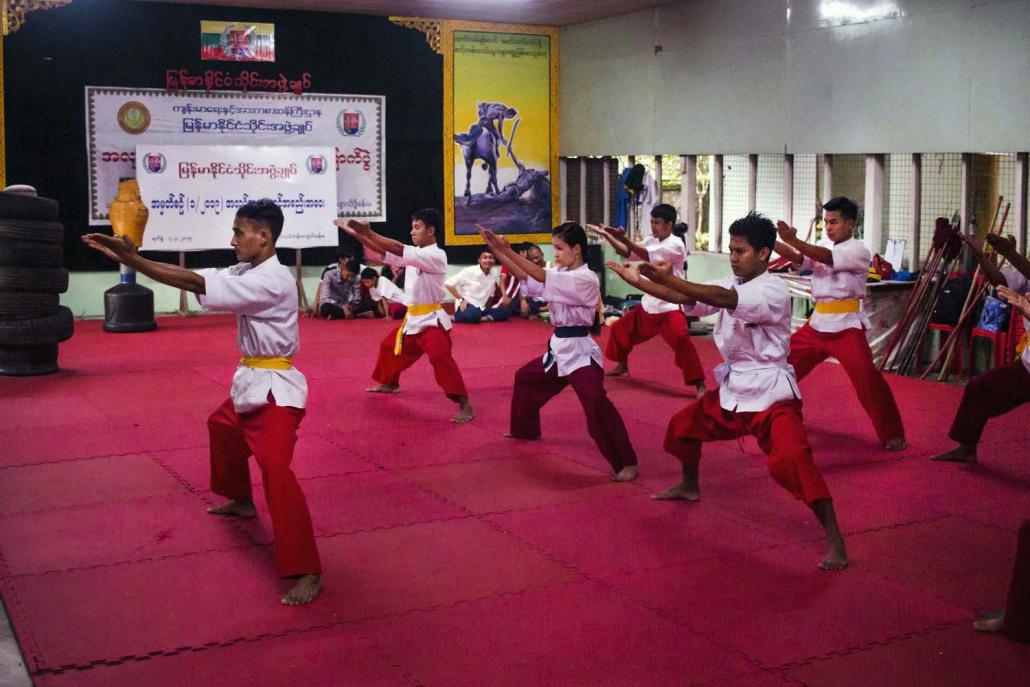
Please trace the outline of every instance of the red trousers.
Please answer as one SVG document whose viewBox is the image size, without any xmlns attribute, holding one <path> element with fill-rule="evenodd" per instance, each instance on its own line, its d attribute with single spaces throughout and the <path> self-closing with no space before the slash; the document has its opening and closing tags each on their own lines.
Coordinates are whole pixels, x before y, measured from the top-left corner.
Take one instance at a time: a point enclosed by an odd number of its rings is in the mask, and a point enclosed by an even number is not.
<svg viewBox="0 0 1030 687">
<path fill-rule="evenodd" d="M 1007 366 L 994 369 L 974 378 L 966 385 L 959 408 L 954 419 L 949 436 L 957 442 L 972 446 L 977 444 L 989 419 L 1006 413 L 1022 404 L 1030 401 L 1030 375 L 1021 361 L 1017 360 Z"/>
<path fill-rule="evenodd" d="M 878 438 L 882 443 L 905 436 L 901 417 L 891 389 L 874 363 L 871 350 L 862 329 L 852 328 L 834 333 L 821 333 L 807 324 L 792 335 L 788 363 L 792 365 L 799 381 L 807 375 L 815 366 L 832 356 L 838 360 L 851 381 L 860 403 L 872 422 Z"/>
<path fill-rule="evenodd" d="M 399 384 L 401 372 L 413 365 L 425 352 L 433 368 L 436 381 L 449 397 L 467 396 L 467 392 L 459 369 L 451 353 L 452 345 L 449 331 L 437 326 L 432 326 L 414 335 L 404 335 L 401 353 L 397 355 L 393 352 L 396 338 L 397 328 L 393 329 L 381 342 L 378 358 L 372 376 L 374 380 L 382 384 L 395 385 Z"/>
<path fill-rule="evenodd" d="M 1018 537 L 1016 558 L 1006 606 L 1003 631 L 1009 639 L 1022 642 L 1030 642 L 1030 520 L 1025 520 L 1020 527 Z"/>
<path fill-rule="evenodd" d="M 674 350 L 675 364 L 682 372 L 685 384 L 693 385 L 704 381 L 704 372 L 698 355 L 689 335 L 687 319 L 684 313 L 680 310 L 658 314 L 647 313 L 641 306 L 635 306 L 612 326 L 604 354 L 606 358 L 624 364 L 628 361 L 629 354 L 636 345 L 645 342 L 658 335 Z"/>
<path fill-rule="evenodd" d="M 734 439 L 746 435 L 755 436 L 763 452 L 767 455 L 769 472 L 775 481 L 807 504 L 818 500 L 831 498 L 827 487 L 814 461 L 802 420 L 802 403 L 798 400 L 780 401 L 761 412 L 734 412 L 723 409 L 720 405 L 719 389 L 707 391 L 700 400 L 675 414 L 669 422 L 663 448 L 678 458 L 685 467 L 698 469 L 703 442 Z"/>
<path fill-rule="evenodd" d="M 637 465 L 637 459 L 621 416 L 605 392 L 603 384 L 604 375 L 601 367 L 594 363 L 576 370 L 565 377 L 559 377 L 556 363 L 546 372 L 541 358 L 535 358 L 516 372 L 511 408 L 510 431 L 513 437 L 533 439 L 541 436 L 540 409 L 552 398 L 568 385 L 572 386 L 580 401 L 586 417 L 588 431 L 602 454 L 616 472 L 629 465 Z"/>
<path fill-rule="evenodd" d="M 282 578 L 321 573 L 321 566 L 305 497 L 290 466 L 296 441 L 296 431 L 305 414 L 303 409 L 276 405 L 270 394 L 268 406 L 238 414 L 234 409 L 231 399 L 223 403 L 208 419 L 210 441 L 211 485 L 214 493 L 232 500 L 250 500 L 252 495 L 248 458 L 253 454 L 259 466 L 273 528 L 275 559 L 278 572 Z"/>
</svg>

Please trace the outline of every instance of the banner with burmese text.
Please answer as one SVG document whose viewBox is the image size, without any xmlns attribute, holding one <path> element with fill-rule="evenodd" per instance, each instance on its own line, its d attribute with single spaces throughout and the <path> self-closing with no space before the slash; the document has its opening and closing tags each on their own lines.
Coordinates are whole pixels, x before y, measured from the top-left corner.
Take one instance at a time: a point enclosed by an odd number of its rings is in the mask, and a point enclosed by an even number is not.
<svg viewBox="0 0 1030 687">
<path fill-rule="evenodd" d="M 108 225 L 108 207 L 116 195 L 119 178 L 137 176 L 136 147 L 160 145 L 271 146 L 330 147 L 334 150 L 327 175 L 337 184 L 335 211 L 339 217 L 386 221 L 385 142 L 385 96 L 365 95 L 268 93 L 177 91 L 87 86 L 85 90 L 90 216 L 90 225 Z"/>
<path fill-rule="evenodd" d="M 332 172 L 333 149 L 328 147 L 174 146 L 144 144 L 136 147 L 135 155 L 139 163 L 137 178 L 142 199 L 149 212 L 142 248 L 150 250 L 187 251 L 230 248 L 235 211 L 245 202 L 270 197 L 282 208 L 285 221 L 277 246 L 287 248 L 300 248 L 338 245 L 338 231 L 332 223 L 336 216 L 336 184 Z"/>
</svg>

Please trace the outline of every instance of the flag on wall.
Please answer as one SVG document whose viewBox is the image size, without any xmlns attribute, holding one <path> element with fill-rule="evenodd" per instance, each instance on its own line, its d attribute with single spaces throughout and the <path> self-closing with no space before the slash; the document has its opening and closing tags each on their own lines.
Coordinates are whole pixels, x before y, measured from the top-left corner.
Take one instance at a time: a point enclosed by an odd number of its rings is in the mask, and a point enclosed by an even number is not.
<svg viewBox="0 0 1030 687">
<path fill-rule="evenodd" d="M 201 25 L 201 60 L 275 62 L 274 23 L 253 23 L 214 21 L 202 20 Z"/>
</svg>

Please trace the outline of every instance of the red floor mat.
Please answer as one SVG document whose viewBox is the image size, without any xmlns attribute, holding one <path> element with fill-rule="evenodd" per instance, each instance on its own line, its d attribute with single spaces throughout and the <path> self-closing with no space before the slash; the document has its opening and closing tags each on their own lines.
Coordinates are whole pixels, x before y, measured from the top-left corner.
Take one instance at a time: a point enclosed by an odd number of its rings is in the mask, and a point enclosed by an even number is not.
<svg viewBox="0 0 1030 687">
<path fill-rule="evenodd" d="M 113 684 L 153 687 L 181 687 L 185 685 L 216 685 L 223 687 L 266 685 L 302 685 L 306 687 L 337 687 L 343 685 L 366 687 L 412 687 L 415 683 L 400 666 L 394 665 L 382 649 L 358 634 L 354 626 L 337 626 L 326 630 L 297 633 L 251 641 L 242 641 L 226 646 L 216 646 L 200 651 L 184 651 L 170 656 L 159 656 L 140 661 L 133 660 L 113 665 L 37 678 L 37 684 L 43 687 L 108 687 Z"/>
<path fill-rule="evenodd" d="M 648 686 L 701 684 L 725 675 L 754 675 L 758 669 L 753 663 L 696 635 L 683 626 L 655 614 L 597 583 L 580 584 L 543 589 L 399 617 L 371 624 L 368 635 L 382 646 L 390 643 L 392 655 L 426 684 L 475 687 L 486 684 L 496 687 L 607 685 L 615 686 L 644 685 Z M 444 654 L 449 660 L 438 660 Z"/>
<path fill-rule="evenodd" d="M 971 618 L 971 613 L 939 601 L 928 594 L 893 584 L 856 567 L 842 574 L 817 571 L 818 550 L 792 545 L 767 551 L 746 552 L 643 573 L 635 573 L 611 578 L 610 583 L 651 606 L 664 609 L 695 631 L 773 667 L 900 636 L 910 632 Z"/>
<path fill-rule="evenodd" d="M 904 416 L 910 448 L 895 454 L 881 450 L 841 368 L 823 364 L 802 383 L 810 439 L 846 532 L 853 567 L 839 575 L 819 572 L 823 533 L 809 510 L 775 484 L 753 439 L 707 445 L 702 462 L 701 503 L 655 503 L 649 494 L 680 480 L 680 465 L 661 448 L 670 415 L 692 402 L 664 342 L 650 341 L 633 351 L 631 377 L 605 382 L 637 449 L 642 477 L 632 484 L 611 484 L 609 468 L 589 438 L 578 399 L 567 389 L 543 409 L 540 442 L 505 440 L 515 370 L 544 351 L 549 329 L 529 322 L 454 328 L 454 349 L 478 416 L 470 426 L 449 423 L 456 406 L 438 389 L 425 359 L 404 374 L 400 396 L 365 394 L 380 340 L 396 323 L 301 321 L 303 346 L 296 363 L 310 381 L 310 407 L 301 428 L 293 466 L 309 502 L 328 583 L 323 595 L 307 608 L 285 608 L 277 600 L 290 583 L 274 578 L 270 529 L 256 465 L 252 472 L 259 518 L 245 522 L 209 517 L 202 508 L 218 500 L 209 490 L 206 417 L 226 397 L 237 353 L 232 317 L 161 318 L 156 333 L 104 335 L 98 321 L 77 323 L 77 335 L 61 346 L 62 373 L 40 378 L 0 378 L 0 592 L 38 685 L 289 684 L 334 685 L 587 684 L 700 684 L 725 687 L 844 684 L 1006 684 L 1025 675 L 1030 648 L 966 632 L 975 612 L 1004 604 L 1018 523 L 1030 514 L 1029 405 L 989 423 L 977 467 L 932 464 L 927 456 L 952 445 L 945 435 L 962 388 L 889 377 Z M 708 371 L 719 360 L 710 340 L 694 340 Z"/>
</svg>

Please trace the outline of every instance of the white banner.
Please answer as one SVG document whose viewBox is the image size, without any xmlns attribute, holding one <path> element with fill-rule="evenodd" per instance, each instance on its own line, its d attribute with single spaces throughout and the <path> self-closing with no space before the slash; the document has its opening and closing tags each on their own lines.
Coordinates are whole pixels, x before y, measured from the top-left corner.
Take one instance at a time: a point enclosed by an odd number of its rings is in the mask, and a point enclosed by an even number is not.
<svg viewBox="0 0 1030 687">
<path fill-rule="evenodd" d="M 277 246 L 291 248 L 337 245 L 338 233 L 332 222 L 336 217 L 336 182 L 332 173 L 333 147 L 174 146 L 162 145 L 138 145 L 134 152 L 139 163 L 137 177 L 142 199 L 150 211 L 142 248 L 152 250 L 185 251 L 229 248 L 235 211 L 246 202 L 269 197 L 282 208 L 285 220 Z"/>
<path fill-rule="evenodd" d="M 109 225 L 108 212 L 120 178 L 136 176 L 136 145 L 327 146 L 333 148 L 332 169 L 336 178 L 336 215 L 385 222 L 385 98 L 381 96 L 314 94 L 185 91 L 173 92 L 160 89 L 136 89 L 87 86 L 85 90 L 89 168 L 90 225 Z"/>
</svg>

